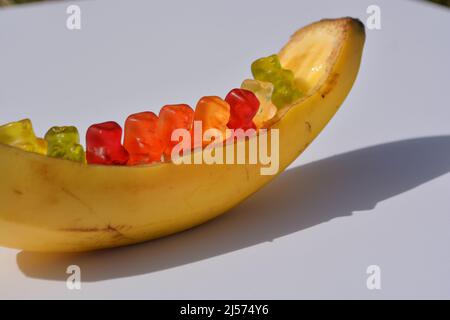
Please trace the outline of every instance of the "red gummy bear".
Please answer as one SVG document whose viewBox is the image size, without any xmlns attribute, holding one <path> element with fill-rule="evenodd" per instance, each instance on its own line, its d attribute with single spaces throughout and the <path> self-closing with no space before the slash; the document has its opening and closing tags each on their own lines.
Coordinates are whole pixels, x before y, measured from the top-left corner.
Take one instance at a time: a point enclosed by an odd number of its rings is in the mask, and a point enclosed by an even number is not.
<svg viewBox="0 0 450 320">
<path fill-rule="evenodd" d="M 233 89 L 226 96 L 225 100 L 230 106 L 230 119 L 227 125 L 229 129 L 241 129 L 245 130 L 250 129 L 256 129 L 256 125 L 254 124 L 253 119 L 258 111 L 260 103 L 258 99 L 253 92 L 243 89 Z"/>
<path fill-rule="evenodd" d="M 94 124 L 88 128 L 86 136 L 86 159 L 89 164 L 118 165 L 125 165 L 128 161 L 129 155 L 125 148 L 121 145 L 122 129 L 116 122 L 104 122 L 106 123 Z"/>
<path fill-rule="evenodd" d="M 130 157 L 128 163 L 130 165 L 144 164 L 161 161 L 161 157 L 163 152 L 163 146 L 161 141 L 157 134 L 158 116 L 152 112 L 143 112 L 135 114 L 129 116 L 126 121 L 125 126 L 124 147 L 129 153 Z"/>
<path fill-rule="evenodd" d="M 173 147 L 179 143 L 179 141 L 171 141 L 172 132 L 176 129 L 185 129 L 190 132 L 192 130 L 194 115 L 194 111 L 189 105 L 183 104 L 179 104 L 177 105 L 166 105 L 160 110 L 159 117 L 157 133 L 161 140 L 163 145 L 164 151 L 164 157 L 167 159 L 171 159 L 171 154 Z"/>
</svg>

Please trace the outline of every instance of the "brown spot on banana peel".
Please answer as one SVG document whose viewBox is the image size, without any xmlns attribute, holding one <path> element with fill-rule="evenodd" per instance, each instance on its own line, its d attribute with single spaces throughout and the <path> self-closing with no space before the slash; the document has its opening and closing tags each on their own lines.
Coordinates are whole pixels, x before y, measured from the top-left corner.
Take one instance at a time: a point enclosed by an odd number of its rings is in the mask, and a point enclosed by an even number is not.
<svg viewBox="0 0 450 320">
<path fill-rule="evenodd" d="M 312 131 L 312 127 L 310 122 L 306 121 L 305 120 L 305 125 L 308 133 L 311 133 Z"/>
<path fill-rule="evenodd" d="M 62 231 L 75 232 L 118 232 L 118 229 L 120 229 L 124 228 L 124 226 L 120 226 L 114 227 L 111 225 L 107 225 L 106 227 L 102 228 L 97 227 L 87 228 L 80 227 L 76 228 L 67 228 L 61 229 Z"/>
<path fill-rule="evenodd" d="M 41 175 L 44 180 L 48 180 L 49 173 L 49 169 L 48 165 L 44 164 L 38 164 L 36 167 L 36 171 Z"/>
<path fill-rule="evenodd" d="M 250 179 L 249 169 L 248 168 L 246 164 L 244 168 L 245 168 L 246 178 L 246 180 L 249 181 Z"/>
<path fill-rule="evenodd" d="M 127 239 L 131 239 L 127 237 L 120 231 L 118 230 L 123 229 L 127 229 L 127 226 L 121 226 L 123 225 L 117 226 L 108 225 L 104 228 L 96 228 L 98 227 L 86 228 L 81 227 L 75 228 L 64 228 L 59 230 L 66 232 L 83 233 L 111 233 L 114 235 L 113 236 Z"/>
<path fill-rule="evenodd" d="M 15 189 L 13 189 L 13 193 L 19 196 L 22 196 L 24 194 L 21 190 Z"/>
<path fill-rule="evenodd" d="M 83 228 L 79 227 L 81 228 L 65 228 L 61 229 L 61 231 L 70 232 L 80 232 L 84 233 L 91 232 L 99 232 L 112 231 L 108 228 Z"/>
<path fill-rule="evenodd" d="M 63 187 L 61 187 L 61 191 L 70 197 L 75 200 L 79 203 L 86 208 L 87 208 L 90 213 L 93 213 L 93 209 L 86 203 L 80 198 L 72 192 L 69 190 Z"/>
<path fill-rule="evenodd" d="M 336 85 L 338 81 L 339 75 L 338 73 L 333 73 L 335 74 L 330 75 L 329 79 L 325 85 L 322 92 L 321 91 L 321 96 L 323 99 L 333 90 Z"/>
</svg>

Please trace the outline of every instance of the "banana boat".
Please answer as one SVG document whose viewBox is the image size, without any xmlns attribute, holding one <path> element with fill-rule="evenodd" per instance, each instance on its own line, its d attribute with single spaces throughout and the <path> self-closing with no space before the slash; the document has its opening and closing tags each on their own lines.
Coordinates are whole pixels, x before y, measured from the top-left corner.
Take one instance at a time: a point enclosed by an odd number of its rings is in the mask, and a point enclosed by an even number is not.
<svg viewBox="0 0 450 320">
<path fill-rule="evenodd" d="M 277 130 L 279 141 L 279 169 L 275 175 L 260 174 L 264 164 L 225 165 L 201 163 L 193 165 L 164 162 L 151 165 L 127 166 L 106 166 L 68 161 L 45 156 L 0 144 L 0 245 L 29 251 L 46 252 L 81 252 L 128 245 L 165 236 L 191 228 L 219 216 L 238 204 L 273 179 L 301 154 L 318 135 L 337 111 L 350 91 L 358 73 L 365 39 L 364 25 L 358 19 L 347 18 L 321 20 L 296 31 L 278 54 L 282 67 L 293 72 L 296 85 L 304 94 L 292 103 L 278 111 L 277 115 L 266 125 L 268 139 L 272 130 Z M 259 134 L 223 145 L 224 153 L 235 152 L 240 146 L 248 147 Z"/>
</svg>

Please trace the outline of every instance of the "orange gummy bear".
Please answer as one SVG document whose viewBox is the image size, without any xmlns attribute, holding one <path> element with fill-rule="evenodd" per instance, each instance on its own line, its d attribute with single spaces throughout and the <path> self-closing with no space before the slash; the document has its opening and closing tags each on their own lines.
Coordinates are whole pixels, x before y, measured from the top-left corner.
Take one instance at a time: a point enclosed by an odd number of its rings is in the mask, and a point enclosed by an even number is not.
<svg viewBox="0 0 450 320">
<path fill-rule="evenodd" d="M 141 112 L 129 116 L 126 121 L 125 126 L 124 146 L 129 153 L 130 157 L 127 164 L 130 165 L 146 164 L 161 161 L 161 157 L 163 152 L 163 145 L 157 134 L 158 116 L 152 112 Z"/>
<path fill-rule="evenodd" d="M 201 121 L 203 137 L 194 139 L 196 141 L 202 141 L 202 145 L 206 145 L 212 140 L 212 136 L 216 136 L 212 133 L 208 134 L 207 130 L 211 129 L 215 129 L 219 131 L 222 136 L 222 140 L 226 139 L 227 124 L 230 118 L 230 105 L 225 101 L 219 97 L 215 96 L 205 96 L 200 99 L 197 104 L 195 111 L 194 117 L 194 121 Z M 198 147 L 195 144 L 194 147 Z"/>
<path fill-rule="evenodd" d="M 163 146 L 163 151 L 165 159 L 171 159 L 171 154 L 173 147 L 179 143 L 179 141 L 171 141 L 172 132 L 177 129 L 185 129 L 190 132 L 193 125 L 194 111 L 189 105 L 183 104 L 178 104 L 176 105 L 166 105 L 160 110 L 159 117 L 157 132 L 162 142 Z"/>
</svg>

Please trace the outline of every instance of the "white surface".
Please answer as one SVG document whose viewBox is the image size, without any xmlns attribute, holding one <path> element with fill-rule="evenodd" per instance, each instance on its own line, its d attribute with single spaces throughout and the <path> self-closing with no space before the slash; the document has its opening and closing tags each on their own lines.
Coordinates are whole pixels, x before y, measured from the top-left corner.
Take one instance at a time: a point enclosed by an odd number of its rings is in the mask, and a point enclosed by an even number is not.
<svg viewBox="0 0 450 320">
<path fill-rule="evenodd" d="M 308 150 L 279 178 L 228 214 L 208 224 L 172 237 L 126 248 L 75 256 L 35 254 L 0 248 L 0 298 L 354 298 L 450 298 L 450 126 L 449 89 L 450 77 L 450 10 L 420 2 L 404 1 L 375 1 L 381 8 L 382 30 L 367 30 L 367 40 L 361 70 L 353 90 L 335 118 Z M 143 1 L 79 1 L 82 12 L 82 31 L 68 31 L 65 26 L 67 2 L 17 7 L 0 11 L 0 123 L 26 117 L 32 118 L 39 135 L 53 124 L 74 124 L 84 131 L 90 123 L 108 120 L 123 121 L 128 114 L 145 109 L 157 111 L 165 103 L 189 102 L 192 106 L 201 95 L 214 94 L 223 95 L 250 74 L 249 65 L 255 58 L 277 52 L 293 31 L 309 22 L 326 17 L 355 16 L 366 22 L 366 8 L 374 1 Z M 82 291 L 68 291 L 65 285 L 65 269 L 70 263 L 82 266 Z M 382 291 L 369 291 L 366 287 L 366 267 L 373 264 L 380 265 L 382 272 Z"/>
</svg>

